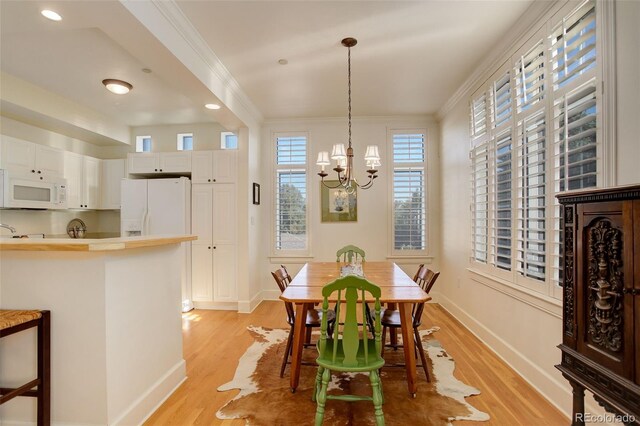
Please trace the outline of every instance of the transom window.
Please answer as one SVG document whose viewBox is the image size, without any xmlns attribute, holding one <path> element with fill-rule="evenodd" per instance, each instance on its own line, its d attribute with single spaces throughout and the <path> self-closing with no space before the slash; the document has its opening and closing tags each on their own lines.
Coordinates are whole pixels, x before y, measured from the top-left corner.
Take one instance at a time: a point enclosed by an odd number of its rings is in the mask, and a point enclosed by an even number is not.
<svg viewBox="0 0 640 426">
<path fill-rule="evenodd" d="M 152 145 L 152 141 L 151 136 L 136 136 L 136 152 L 151 152 Z"/>
<path fill-rule="evenodd" d="M 237 149 L 238 147 L 238 139 L 237 134 L 236 134 L 232 132 L 221 132 L 221 149 Z"/>
<path fill-rule="evenodd" d="M 189 151 L 193 150 L 193 133 L 179 133 L 181 134 L 177 134 L 177 150 L 180 151 Z"/>
</svg>

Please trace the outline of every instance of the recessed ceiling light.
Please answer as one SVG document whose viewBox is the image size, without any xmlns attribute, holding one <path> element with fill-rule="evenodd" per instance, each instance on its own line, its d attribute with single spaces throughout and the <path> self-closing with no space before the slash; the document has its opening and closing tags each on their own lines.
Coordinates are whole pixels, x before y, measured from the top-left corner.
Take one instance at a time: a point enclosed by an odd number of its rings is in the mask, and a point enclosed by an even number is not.
<svg viewBox="0 0 640 426">
<path fill-rule="evenodd" d="M 221 106 L 217 104 L 209 103 L 204 106 L 208 109 L 215 110 L 217 110 L 221 108 Z"/>
<path fill-rule="evenodd" d="M 48 10 L 46 9 L 41 11 L 41 14 L 48 19 L 55 21 L 61 21 L 62 19 L 61 15 L 51 10 Z"/>
<path fill-rule="evenodd" d="M 284 65 L 288 64 L 288 60 L 284 59 L 279 59 L 278 62 L 278 64 L 283 65 Z"/>
<path fill-rule="evenodd" d="M 106 79 L 102 81 L 102 82 L 109 91 L 116 94 L 126 94 L 134 87 L 129 83 L 121 80 L 113 79 Z"/>
</svg>

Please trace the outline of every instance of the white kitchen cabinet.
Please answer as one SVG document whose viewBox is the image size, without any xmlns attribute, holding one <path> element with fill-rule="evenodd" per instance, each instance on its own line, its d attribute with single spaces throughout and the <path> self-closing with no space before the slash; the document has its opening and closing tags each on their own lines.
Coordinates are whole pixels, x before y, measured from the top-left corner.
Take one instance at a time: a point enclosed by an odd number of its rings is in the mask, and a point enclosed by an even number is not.
<svg viewBox="0 0 640 426">
<path fill-rule="evenodd" d="M 192 184 L 192 233 L 199 237 L 192 244 L 192 295 L 196 307 L 215 307 L 217 302 L 219 307 L 223 307 L 225 303 L 232 303 L 237 302 L 237 288 L 236 281 L 237 257 L 236 228 L 237 230 L 235 184 Z"/>
<path fill-rule="evenodd" d="M 126 163 L 124 159 L 113 159 L 111 160 L 102 160 L 100 191 L 101 196 L 100 207 L 102 209 L 121 209 L 121 180 L 126 177 Z"/>
<path fill-rule="evenodd" d="M 214 151 L 193 151 L 192 156 L 192 179 L 193 183 L 232 183 L 236 182 L 237 166 L 237 150 L 216 150 Z"/>
<path fill-rule="evenodd" d="M 128 172 L 132 174 L 174 173 L 187 173 L 191 172 L 191 151 L 184 151 L 180 152 L 139 153 L 128 153 Z"/>
<path fill-rule="evenodd" d="M 0 168 L 21 174 L 32 174 L 43 178 L 50 177 L 63 177 L 64 173 L 64 151 L 47 146 L 5 137 L 2 142 Z"/>
<path fill-rule="evenodd" d="M 67 180 L 67 206 L 71 209 L 98 209 L 100 205 L 100 176 L 101 160 L 95 158 L 69 152 L 64 152 L 64 176 Z"/>
</svg>

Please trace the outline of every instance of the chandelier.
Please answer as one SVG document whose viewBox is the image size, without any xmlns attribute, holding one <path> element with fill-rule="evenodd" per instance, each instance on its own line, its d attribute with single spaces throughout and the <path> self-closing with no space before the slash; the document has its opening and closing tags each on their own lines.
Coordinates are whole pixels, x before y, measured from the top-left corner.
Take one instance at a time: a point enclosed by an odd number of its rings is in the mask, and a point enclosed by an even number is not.
<svg viewBox="0 0 640 426">
<path fill-rule="evenodd" d="M 337 144 L 333 145 L 331 157 L 327 151 L 319 152 L 317 159 L 317 165 L 321 166 L 321 172 L 317 174 L 321 177 L 321 181 L 324 186 L 331 189 L 340 187 L 350 194 L 354 193 L 356 188 L 369 189 L 372 185 L 375 178 L 377 178 L 377 167 L 381 166 L 379 153 L 377 145 L 371 145 L 367 146 L 364 158 L 368 168 L 368 181 L 364 184 L 360 184 L 353 175 L 353 157 L 351 121 L 351 56 L 350 49 L 357 44 L 356 38 L 346 38 L 341 41 L 342 45 L 348 48 L 348 147 L 345 151 L 345 144 Z M 325 166 L 331 166 L 331 159 L 336 161 L 336 167 L 332 169 L 337 173 L 337 184 L 333 186 L 329 185 L 325 180 L 328 175 L 325 171 Z"/>
</svg>

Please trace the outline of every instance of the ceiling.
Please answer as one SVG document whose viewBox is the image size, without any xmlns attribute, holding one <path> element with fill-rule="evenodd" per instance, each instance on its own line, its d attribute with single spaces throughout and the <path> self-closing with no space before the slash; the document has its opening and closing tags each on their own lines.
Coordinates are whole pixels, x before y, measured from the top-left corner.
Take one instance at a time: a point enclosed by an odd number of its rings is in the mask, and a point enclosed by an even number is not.
<svg viewBox="0 0 640 426">
<path fill-rule="evenodd" d="M 347 49 L 340 45 L 340 39 L 349 36 L 358 38 L 358 45 L 352 48 L 353 115 L 374 116 L 433 114 L 448 100 L 483 57 L 534 1 L 254 1 L 177 1 L 176 3 L 182 13 L 228 70 L 264 118 L 333 117 L 346 115 L 347 75 Z M 0 5 L 0 67 L 3 71 L 130 126 L 203 122 L 221 122 L 230 127 L 241 124 L 229 110 L 212 111 L 202 108 L 205 103 L 218 101 L 210 89 L 183 64 L 118 1 L 21 1 L 1 0 Z M 134 87 L 130 94 L 121 97 L 107 92 L 100 82 L 107 77 L 128 80 Z M 65 18 L 60 22 L 47 21 L 38 13 L 43 7 L 55 10 Z M 288 65 L 278 65 L 278 59 L 287 59 Z M 150 68 L 152 73 L 143 73 L 142 68 Z"/>
</svg>

